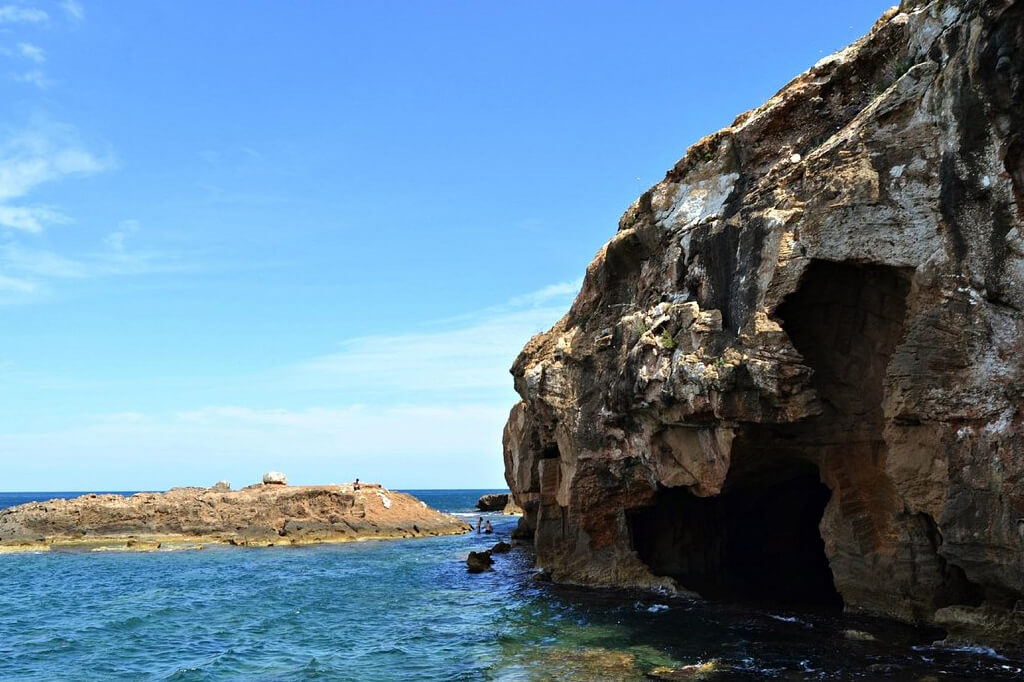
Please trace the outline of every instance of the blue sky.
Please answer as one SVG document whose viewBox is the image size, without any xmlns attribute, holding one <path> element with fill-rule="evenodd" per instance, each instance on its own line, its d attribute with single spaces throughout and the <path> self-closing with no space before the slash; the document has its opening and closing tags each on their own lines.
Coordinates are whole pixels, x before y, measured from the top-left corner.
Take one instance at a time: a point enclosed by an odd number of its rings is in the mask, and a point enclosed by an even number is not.
<svg viewBox="0 0 1024 682">
<path fill-rule="evenodd" d="M 163 489 L 174 485 L 249 484 L 270 468 L 283 470 L 298 484 L 372 479 L 396 487 L 502 487 L 501 426 L 516 399 L 507 370 L 522 344 L 566 311 L 589 259 L 614 232 L 621 212 L 700 138 L 762 102 L 798 73 L 865 33 L 887 3 L 757 2 L 319 2 L 158 0 L 123 2 L 0 0 L 0 490 Z"/>
</svg>

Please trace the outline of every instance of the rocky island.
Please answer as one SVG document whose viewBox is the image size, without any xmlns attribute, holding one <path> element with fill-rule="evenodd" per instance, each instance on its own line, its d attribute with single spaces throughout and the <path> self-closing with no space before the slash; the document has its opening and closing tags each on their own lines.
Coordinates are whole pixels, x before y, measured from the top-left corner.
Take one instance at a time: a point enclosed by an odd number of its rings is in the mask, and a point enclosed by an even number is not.
<svg viewBox="0 0 1024 682">
<path fill-rule="evenodd" d="M 802 73 L 762 106 L 693 145 L 666 177 L 628 208 L 616 233 L 589 266 L 579 295 L 561 322 L 530 341 L 511 369 L 521 401 L 512 410 L 504 436 L 507 483 L 525 513 L 519 533 L 535 541 L 537 562 L 555 581 L 614 586 L 665 586 L 715 598 L 820 605 L 939 625 L 955 639 L 1024 642 L 1024 59 L 1024 1 L 908 0 L 882 17 L 867 36 Z"/>
<path fill-rule="evenodd" d="M 431 508 L 411 495 L 386 489 L 376 484 L 309 486 L 289 486 L 282 475 L 267 475 L 264 482 L 232 492 L 225 482 L 210 488 L 176 488 L 164 493 L 139 493 L 128 497 L 109 494 L 35 502 L 0 510 L 0 552 L 49 550 L 53 548 L 146 550 L 199 547 L 213 543 L 243 546 L 264 546 L 346 542 L 367 539 L 401 538 L 461 534 L 471 529 L 465 521 Z"/>
</svg>

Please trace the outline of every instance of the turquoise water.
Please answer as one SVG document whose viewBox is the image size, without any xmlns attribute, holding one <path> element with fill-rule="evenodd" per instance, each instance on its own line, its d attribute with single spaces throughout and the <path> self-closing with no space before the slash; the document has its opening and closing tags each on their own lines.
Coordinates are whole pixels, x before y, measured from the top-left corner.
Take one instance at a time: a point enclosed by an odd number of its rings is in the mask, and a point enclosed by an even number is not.
<svg viewBox="0 0 1024 682">
<path fill-rule="evenodd" d="M 0 556 L 0 680 L 454 680 L 639 679 L 654 666 L 715 662 L 718 671 L 706 680 L 918 679 L 929 674 L 941 680 L 1021 680 L 1024 662 L 992 651 L 955 650 L 930 645 L 937 634 L 873 620 L 795 614 L 668 600 L 649 595 L 569 589 L 534 580 L 528 552 L 497 556 L 495 572 L 469 576 L 463 562 L 467 551 L 485 548 L 510 534 L 516 519 L 484 514 L 496 526 L 494 537 L 475 535 L 290 548 L 210 548 L 200 551 L 141 553 L 47 553 Z M 411 491 L 432 506 L 468 515 L 482 491 Z M 841 635 L 849 628 L 873 633 L 880 642 L 849 641 Z M 26 501 L 11 494 L 0 494 L 0 507 Z M 58 494 L 33 494 L 30 499 L 50 498 Z"/>
</svg>

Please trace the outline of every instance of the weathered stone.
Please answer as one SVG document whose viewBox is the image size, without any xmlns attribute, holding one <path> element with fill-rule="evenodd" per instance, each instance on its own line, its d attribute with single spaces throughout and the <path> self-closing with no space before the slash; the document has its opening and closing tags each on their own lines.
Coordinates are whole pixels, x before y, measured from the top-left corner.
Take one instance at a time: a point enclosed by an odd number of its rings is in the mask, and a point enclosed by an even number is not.
<svg viewBox="0 0 1024 682">
<path fill-rule="evenodd" d="M 483 551 L 479 552 L 472 551 L 468 554 L 466 562 L 468 573 L 478 573 L 490 570 L 494 562 L 490 551 Z"/>
<path fill-rule="evenodd" d="M 506 553 L 511 550 L 511 545 L 503 541 L 499 541 L 489 550 L 491 554 L 497 554 Z"/>
<path fill-rule="evenodd" d="M 231 490 L 231 483 L 225 480 L 220 480 L 210 489 L 219 492 L 227 492 Z"/>
<path fill-rule="evenodd" d="M 506 479 L 524 514 L 517 536 L 534 538 L 538 564 L 557 581 L 610 585 L 683 587 L 708 596 L 807 600 L 919 622 L 974 623 L 964 631 L 1012 631 L 1024 585 L 1024 226 L 1024 62 L 1006 56 L 1024 53 L 1024 2 L 909 2 L 883 16 L 866 37 L 802 73 L 765 104 L 695 144 L 663 180 L 627 209 L 616 233 L 588 268 L 580 294 L 563 320 L 530 341 L 511 369 L 522 401 L 512 409 L 504 436 Z"/>
<path fill-rule="evenodd" d="M 263 485 L 264 484 L 287 485 L 287 478 L 285 474 L 277 471 L 272 471 L 264 474 L 262 478 Z"/>
<path fill-rule="evenodd" d="M 483 511 L 500 511 L 504 509 L 508 502 L 509 498 L 509 493 L 489 493 L 480 497 L 476 505 L 477 509 Z"/>
</svg>

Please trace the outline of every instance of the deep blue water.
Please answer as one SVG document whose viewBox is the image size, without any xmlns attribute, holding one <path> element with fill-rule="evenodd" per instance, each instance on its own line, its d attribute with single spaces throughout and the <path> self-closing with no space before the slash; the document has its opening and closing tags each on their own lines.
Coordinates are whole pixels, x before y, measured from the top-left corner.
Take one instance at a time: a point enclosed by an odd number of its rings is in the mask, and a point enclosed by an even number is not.
<svg viewBox="0 0 1024 682">
<path fill-rule="evenodd" d="M 992 652 L 958 650 L 931 646 L 935 633 L 874 620 L 787 613 L 668 600 L 651 595 L 563 588 L 535 580 L 527 550 L 496 557 L 495 572 L 469 576 L 463 564 L 466 553 L 508 537 L 516 519 L 486 514 L 495 526 L 494 537 L 475 535 L 289 548 L 210 548 L 199 551 L 140 553 L 48 553 L 0 555 L 0 680 L 639 680 L 653 666 L 719 661 L 714 680 L 920 679 L 929 674 L 941 680 L 1021 680 L 1023 662 Z M 475 517 L 472 507 L 482 491 L 410 491 L 434 507 Z M 70 493 L 0 494 L 0 507 Z M 879 642 L 850 641 L 841 634 L 850 629 L 872 632 Z"/>
</svg>

